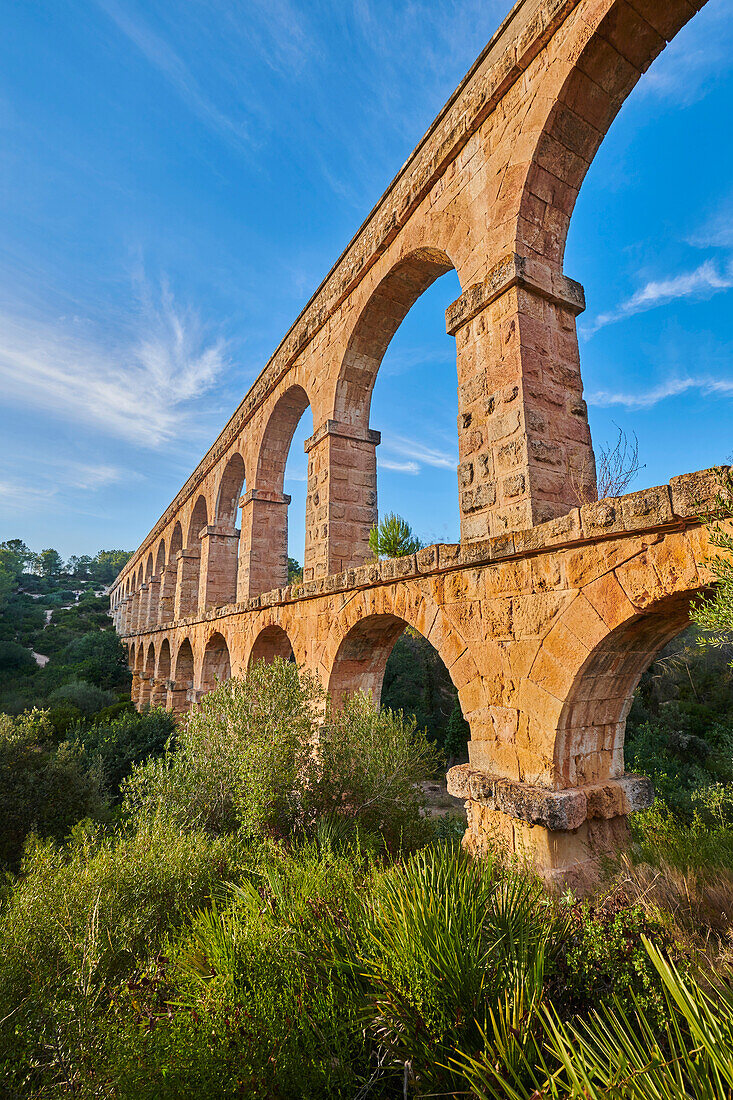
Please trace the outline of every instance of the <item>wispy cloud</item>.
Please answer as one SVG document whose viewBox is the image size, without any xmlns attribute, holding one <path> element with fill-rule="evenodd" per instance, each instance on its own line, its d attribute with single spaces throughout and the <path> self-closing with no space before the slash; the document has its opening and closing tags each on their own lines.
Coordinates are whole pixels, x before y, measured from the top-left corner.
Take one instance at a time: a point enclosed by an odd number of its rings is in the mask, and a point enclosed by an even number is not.
<svg viewBox="0 0 733 1100">
<path fill-rule="evenodd" d="M 379 457 L 378 462 L 379 467 L 383 469 L 398 472 L 414 475 L 420 472 L 420 465 L 414 461 L 402 461 Z"/>
<path fill-rule="evenodd" d="M 733 396 L 733 379 L 719 379 L 707 377 L 696 378 L 690 376 L 669 379 L 650 389 L 639 393 L 618 392 L 602 390 L 587 394 L 588 404 L 603 407 L 621 406 L 631 410 L 650 409 L 666 399 L 677 396 L 689 391 L 697 391 L 704 395 Z"/>
<path fill-rule="evenodd" d="M 119 30 L 162 75 L 192 112 L 205 124 L 227 139 L 243 147 L 249 142 L 249 132 L 244 120 L 234 118 L 219 108 L 216 104 L 203 90 L 190 68 L 168 42 L 140 18 L 135 18 L 115 0 L 96 0 L 100 7 L 114 23 Z"/>
<path fill-rule="evenodd" d="M 703 223 L 702 227 L 688 238 L 688 243 L 697 248 L 720 248 L 733 249 L 733 196 L 729 196 L 721 204 L 719 208 Z"/>
<path fill-rule="evenodd" d="M 80 334 L 77 320 L 64 318 L 54 322 L 0 312 L 0 379 L 5 399 L 49 413 L 141 446 L 160 447 L 177 438 L 190 417 L 192 403 L 207 393 L 227 367 L 225 340 L 209 335 L 195 310 L 179 306 L 165 287 L 155 302 L 150 296 L 130 323 L 130 331 L 122 337 Z"/>
<path fill-rule="evenodd" d="M 616 309 L 599 314 L 596 318 L 581 327 L 581 332 L 584 337 L 588 338 L 603 327 L 656 307 L 664 305 L 676 300 L 693 297 L 707 297 L 733 287 L 733 261 L 722 270 L 713 260 L 707 260 L 692 271 L 664 279 L 649 281 Z"/>
<path fill-rule="evenodd" d="M 21 511 L 35 509 L 41 504 L 50 502 L 54 494 L 52 489 L 42 488 L 22 482 L 5 479 L 0 479 L 0 500 L 4 505 Z"/>
<path fill-rule="evenodd" d="M 455 455 L 402 436 L 389 434 L 383 437 L 382 447 L 383 451 L 378 460 L 382 468 L 412 474 L 417 474 L 422 466 L 428 466 L 436 468 L 455 469 L 457 461 Z M 390 458 L 390 455 L 398 455 L 399 459 Z"/>
</svg>

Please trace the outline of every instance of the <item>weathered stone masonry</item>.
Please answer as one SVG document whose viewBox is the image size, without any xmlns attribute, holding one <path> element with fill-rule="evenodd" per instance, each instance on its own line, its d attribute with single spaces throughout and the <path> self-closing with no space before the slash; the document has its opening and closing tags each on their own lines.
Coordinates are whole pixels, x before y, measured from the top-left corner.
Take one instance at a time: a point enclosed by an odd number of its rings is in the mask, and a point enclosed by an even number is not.
<svg viewBox="0 0 733 1100">
<path fill-rule="evenodd" d="M 545 873 L 566 875 L 623 836 L 627 813 L 649 798 L 648 785 L 623 774 L 623 729 L 634 686 L 655 652 L 686 623 L 689 601 L 705 582 L 698 570 L 705 546 L 697 511 L 713 490 L 713 474 L 690 475 L 655 489 L 577 508 L 578 498 L 595 499 L 595 466 L 583 396 L 575 322 L 584 305 L 583 289 L 562 271 L 565 237 L 578 189 L 608 127 L 641 73 L 701 4 L 683 0 L 526 0 L 517 4 L 304 310 L 201 463 L 117 579 L 111 596 L 115 623 L 128 644 L 136 703 L 163 703 L 179 711 L 253 659 L 290 655 L 318 673 L 335 697 L 364 686 L 378 695 L 389 650 L 408 622 L 432 642 L 450 671 L 471 729 L 470 764 L 451 773 L 450 786 L 467 800 L 471 846 L 497 834 L 514 850 L 528 851 Z M 432 547 L 397 562 L 369 563 L 368 533 L 377 515 L 376 449 L 380 435 L 370 424 L 371 391 L 386 347 L 412 304 L 437 277 L 455 268 L 464 292 L 445 314 L 457 350 L 460 545 Z M 287 586 L 287 497 L 282 490 L 286 459 L 296 425 L 308 406 L 314 418 L 308 453 L 304 586 L 296 596 Z"/>
</svg>

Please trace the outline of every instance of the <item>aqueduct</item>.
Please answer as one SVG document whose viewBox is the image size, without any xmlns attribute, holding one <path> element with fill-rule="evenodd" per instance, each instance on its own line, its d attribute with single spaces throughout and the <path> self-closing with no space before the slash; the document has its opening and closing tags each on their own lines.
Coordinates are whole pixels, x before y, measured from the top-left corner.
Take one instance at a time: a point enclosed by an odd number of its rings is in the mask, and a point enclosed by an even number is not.
<svg viewBox="0 0 733 1100">
<path fill-rule="evenodd" d="M 585 173 L 624 99 L 659 52 L 701 5 L 701 0 L 520 0 L 308 303 L 212 447 L 120 574 L 112 590 L 112 615 L 129 651 L 135 701 L 184 710 L 215 684 L 260 658 L 290 657 L 316 672 L 335 698 L 361 687 L 379 695 L 387 657 L 407 623 L 432 642 L 449 671 L 471 730 L 470 763 L 450 771 L 449 786 L 467 801 L 469 843 L 479 849 L 492 835 L 529 854 L 547 877 L 567 876 L 623 837 L 628 812 L 649 802 L 649 782 L 623 774 L 624 722 L 638 679 L 657 651 L 686 624 L 690 601 L 704 584 L 705 530 L 697 517 L 716 489 L 713 471 L 687 475 L 643 492 L 596 501 L 595 466 L 580 373 L 576 318 L 585 306 L 582 287 L 562 272 L 569 219 Z M 370 426 L 370 396 L 386 347 L 413 303 L 438 276 L 454 268 L 463 292 L 445 313 L 457 357 L 460 544 L 430 546 L 407 558 L 373 562 L 367 536 L 377 517 L 376 449 L 380 434 Z M 296 424 L 309 406 L 315 430 L 309 439 L 304 578 L 299 588 L 288 587 L 285 463 Z"/>
</svg>

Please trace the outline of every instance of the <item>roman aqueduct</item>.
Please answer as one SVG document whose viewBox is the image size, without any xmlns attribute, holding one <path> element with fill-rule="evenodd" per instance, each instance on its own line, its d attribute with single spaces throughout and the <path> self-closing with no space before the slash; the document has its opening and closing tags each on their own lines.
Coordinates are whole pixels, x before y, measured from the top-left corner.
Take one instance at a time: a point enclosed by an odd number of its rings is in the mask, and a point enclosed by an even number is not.
<svg viewBox="0 0 733 1100">
<path fill-rule="evenodd" d="M 660 487 L 596 502 L 595 467 L 581 380 L 575 317 L 584 309 L 583 288 L 563 273 L 564 245 L 579 186 L 611 122 L 643 71 L 700 6 L 700 0 L 520 0 L 302 312 L 212 447 L 120 574 L 112 589 L 112 615 L 129 651 L 134 700 L 183 711 L 214 685 L 257 659 L 288 655 L 317 673 L 334 698 L 363 687 L 378 696 L 390 648 L 408 623 L 432 643 L 448 669 L 471 729 L 470 763 L 449 773 L 450 789 L 467 800 L 469 843 L 478 849 L 496 834 L 513 850 L 527 852 L 547 877 L 569 876 L 623 838 L 627 814 L 650 799 L 649 782 L 623 774 L 624 722 L 637 681 L 657 651 L 687 623 L 690 600 L 704 583 L 705 531 L 697 517 L 716 487 L 712 471 L 681 476 Z M 430 546 L 407 558 L 373 562 L 367 535 L 377 516 L 376 433 L 370 426 L 370 395 L 387 345 L 412 305 L 439 275 L 455 268 L 463 293 L 445 313 L 457 354 L 460 544 Z M 296 590 L 288 586 L 285 463 L 295 427 L 309 405 L 316 430 L 306 444 L 308 463 L 304 581 Z"/>
</svg>

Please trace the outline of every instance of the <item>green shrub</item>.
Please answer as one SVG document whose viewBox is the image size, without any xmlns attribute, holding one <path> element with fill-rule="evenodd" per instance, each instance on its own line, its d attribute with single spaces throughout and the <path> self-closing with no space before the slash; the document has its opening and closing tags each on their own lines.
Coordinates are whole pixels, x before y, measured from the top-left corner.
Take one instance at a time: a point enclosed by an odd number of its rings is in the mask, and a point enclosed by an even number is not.
<svg viewBox="0 0 733 1100">
<path fill-rule="evenodd" d="M 105 691 L 86 681 L 76 680 L 64 684 L 54 690 L 49 696 L 49 703 L 69 702 L 78 707 L 84 715 L 90 716 L 115 701 L 114 697 L 111 692 Z"/>
<path fill-rule="evenodd" d="M 124 703 L 108 708 L 110 712 L 120 707 L 125 708 L 118 716 L 103 721 L 104 711 L 100 712 L 91 726 L 77 728 L 72 737 L 84 750 L 90 758 L 98 758 L 101 763 L 103 778 L 106 790 L 115 797 L 119 794 L 122 782 L 130 773 L 134 765 L 163 753 L 176 728 L 174 719 L 168 711 L 157 708 L 140 715 Z"/>
<path fill-rule="evenodd" d="M 440 760 L 440 753 L 427 739 L 424 731 L 416 729 L 416 720 L 378 708 L 370 695 L 356 693 L 346 699 L 340 709 L 331 711 L 318 733 L 316 764 L 309 789 L 302 796 L 313 821 L 332 814 L 359 824 L 368 831 L 381 833 L 390 847 L 394 848 L 403 843 L 409 846 L 426 836 L 422 812 L 424 801 L 421 784 L 431 777 Z"/>
<path fill-rule="evenodd" d="M 16 1090 L 27 1096 L 37 1080 L 63 1078 L 70 1092 L 75 1091 L 78 1074 L 85 1070 L 93 1077 L 98 1075 L 98 1026 L 105 1013 L 110 988 L 133 971 L 138 957 L 154 958 L 164 941 L 165 934 L 206 902 L 216 884 L 227 874 L 228 858 L 222 843 L 194 832 L 181 836 L 159 823 L 126 836 L 104 838 L 101 833 L 78 826 L 68 848 L 59 848 L 52 842 L 30 846 L 24 860 L 21 875 L 0 918 L 0 1048 L 14 1069 Z"/>
<path fill-rule="evenodd" d="M 175 750 L 136 769 L 125 785 L 125 806 L 128 814 L 151 816 L 161 813 L 182 828 L 199 827 L 222 833 L 240 828 L 248 834 L 289 835 L 302 821 L 304 792 L 312 766 L 312 746 L 322 692 L 316 680 L 293 664 L 278 658 L 271 664 L 257 663 L 240 678 L 232 678 L 204 697 L 199 708 L 190 711 L 180 729 Z"/>
<path fill-rule="evenodd" d="M 692 803 L 694 810 L 692 820 L 688 822 L 671 812 L 663 802 L 657 800 L 649 810 L 634 814 L 631 818 L 634 862 L 657 866 L 667 864 L 684 872 L 699 870 L 714 872 L 717 867 L 733 872 L 733 788 L 717 786 L 700 789 Z"/>
<path fill-rule="evenodd" d="M 107 807 L 101 791 L 101 778 L 98 767 L 88 758 L 80 747 L 64 743 L 57 747 L 53 737 L 53 730 L 46 713 L 35 710 L 14 718 L 0 714 L 0 863 L 11 868 L 17 866 L 26 837 L 32 830 L 42 836 L 63 839 L 75 823 L 84 817 L 103 817 Z"/>
<path fill-rule="evenodd" d="M 34 672 L 37 667 L 35 660 L 31 652 L 25 647 L 12 641 L 0 641 L 0 669 L 4 672 Z"/>
<path fill-rule="evenodd" d="M 650 1019 L 657 1019 L 661 1024 L 665 1005 L 659 981 L 643 943 L 643 936 L 653 936 L 658 943 L 670 946 L 669 937 L 661 921 L 652 917 L 639 906 L 623 907 L 611 897 L 602 905 L 593 908 L 588 902 L 575 904 L 568 912 L 568 928 L 553 964 L 548 985 L 548 995 L 558 1013 L 563 1017 L 579 1012 L 586 1012 L 614 996 L 625 1011 L 633 1011 L 637 1003 L 646 1011 Z"/>
<path fill-rule="evenodd" d="M 68 701 L 62 701 L 47 709 L 47 713 L 49 722 L 53 728 L 58 740 L 63 738 L 73 726 L 77 725 L 83 718 L 81 710 L 75 705 Z"/>
</svg>

